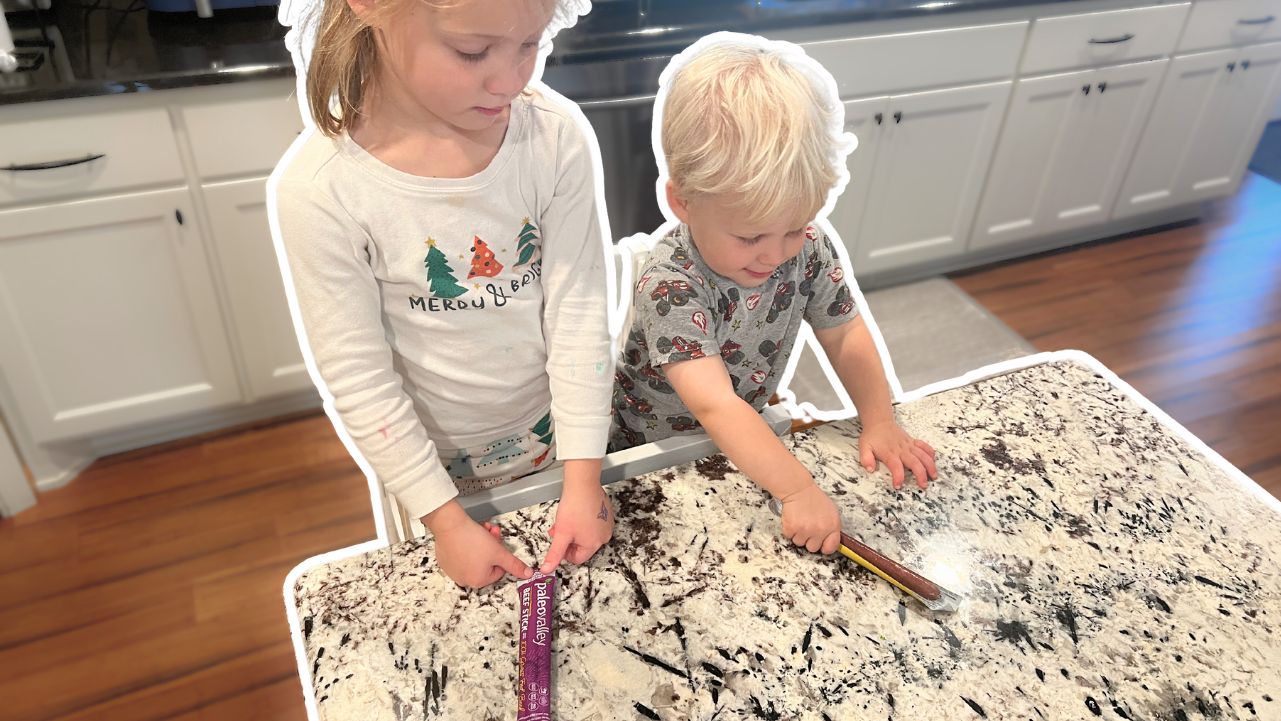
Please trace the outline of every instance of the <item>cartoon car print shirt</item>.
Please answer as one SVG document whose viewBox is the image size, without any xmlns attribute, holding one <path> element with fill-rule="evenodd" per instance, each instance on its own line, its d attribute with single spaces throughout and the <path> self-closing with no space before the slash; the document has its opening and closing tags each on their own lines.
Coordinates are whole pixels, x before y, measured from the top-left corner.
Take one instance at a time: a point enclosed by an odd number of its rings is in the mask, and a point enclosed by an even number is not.
<svg viewBox="0 0 1281 721">
<path fill-rule="evenodd" d="M 614 414 L 610 448 L 618 450 L 676 435 L 699 432 L 702 428 L 667 381 L 663 365 L 715 355 L 722 357 L 736 394 L 760 411 L 775 392 L 803 320 L 817 329 L 839 326 L 858 314 L 839 259 L 829 238 L 812 224 L 805 229 L 806 239 L 799 255 L 783 264 L 758 288 L 745 288 L 708 269 L 691 240 L 687 226 L 681 224 L 659 239 L 639 274 L 633 291 L 634 317 L 616 372 L 613 399 Z"/>
</svg>

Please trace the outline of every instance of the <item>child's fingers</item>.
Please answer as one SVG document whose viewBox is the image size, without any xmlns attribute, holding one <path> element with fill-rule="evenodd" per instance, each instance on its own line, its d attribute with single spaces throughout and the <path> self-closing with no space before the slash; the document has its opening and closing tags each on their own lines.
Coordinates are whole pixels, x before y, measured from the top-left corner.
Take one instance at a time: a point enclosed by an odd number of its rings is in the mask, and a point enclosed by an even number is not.
<svg viewBox="0 0 1281 721">
<path fill-rule="evenodd" d="M 935 450 L 927 442 L 918 439 L 914 439 L 914 446 L 923 450 L 932 458 L 934 458 L 936 454 Z"/>
<path fill-rule="evenodd" d="M 870 447 L 865 445 L 861 453 L 861 462 L 864 468 L 869 472 L 875 472 L 876 468 L 876 459 L 874 454 Z"/>
<path fill-rule="evenodd" d="M 913 452 L 921 461 L 924 465 L 928 473 L 931 480 L 937 480 L 938 476 L 937 466 L 933 456 L 918 446 L 913 446 Z"/>
<path fill-rule="evenodd" d="M 905 474 L 902 462 L 896 457 L 891 455 L 885 462 L 891 473 L 893 488 L 897 489 L 901 489 Z"/>
<path fill-rule="evenodd" d="M 840 535 L 837 531 L 828 535 L 823 544 L 821 550 L 824 555 L 829 555 L 837 551 L 840 545 Z"/>
<path fill-rule="evenodd" d="M 518 558 L 504 547 L 500 547 L 501 551 L 496 561 L 496 566 L 517 578 L 522 579 L 530 578 L 533 574 L 532 569 L 524 562 Z"/>
<path fill-rule="evenodd" d="M 927 487 L 928 474 L 924 465 L 913 453 L 904 453 L 901 460 L 905 466 L 916 478 L 918 487 L 923 489 Z"/>
<path fill-rule="evenodd" d="M 557 537 L 553 537 L 553 541 L 546 557 L 539 570 L 545 574 L 553 572 L 561 563 L 573 539 L 570 534 L 566 533 Z"/>
</svg>

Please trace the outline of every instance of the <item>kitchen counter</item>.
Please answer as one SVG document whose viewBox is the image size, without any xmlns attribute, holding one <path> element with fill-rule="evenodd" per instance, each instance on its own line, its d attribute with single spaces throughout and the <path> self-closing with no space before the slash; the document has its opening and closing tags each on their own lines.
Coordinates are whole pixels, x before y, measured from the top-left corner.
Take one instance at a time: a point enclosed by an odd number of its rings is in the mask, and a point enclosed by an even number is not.
<svg viewBox="0 0 1281 721">
<path fill-rule="evenodd" d="M 193 14 L 149 13 L 142 4 L 121 0 L 82 1 L 56 0 L 54 11 L 18 11 L 8 15 L 16 30 L 52 26 L 65 44 L 65 63 L 58 53 L 59 79 L 49 72 L 30 85 L 9 87 L 0 82 L 0 104 L 103 95 L 291 76 L 294 70 L 283 40 L 286 29 L 276 22 L 276 7 L 262 7 L 217 11 L 211 19 L 199 19 Z M 591 12 L 574 27 L 558 34 L 548 65 L 547 81 L 575 100 L 595 97 L 573 72 L 558 85 L 556 66 L 658 57 L 661 62 L 702 35 L 721 29 L 751 32 L 947 14 L 970 11 L 1044 5 L 1061 0 L 759 0 L 596 0 Z M 657 73 L 641 69 L 628 72 L 643 78 L 643 92 L 653 92 Z M 624 94 L 633 90 L 630 86 L 610 93 Z"/>
<path fill-rule="evenodd" d="M 847 530 L 967 596 L 957 614 L 933 614 L 845 558 L 812 556 L 783 542 L 762 493 L 719 456 L 609 486 L 619 520 L 614 540 L 586 566 L 562 568 L 556 596 L 555 719 L 966 719 L 1281 719 L 1281 506 L 1238 474 L 1226 471 L 1074 355 L 907 403 L 898 408 L 902 424 L 939 450 L 940 481 L 926 491 L 891 491 L 884 471 L 870 477 L 856 462 L 858 423 L 837 422 L 795 435 L 787 442 L 841 508 Z M 516 591 L 512 580 L 474 593 L 461 591 L 433 566 L 431 541 L 422 539 L 315 567 L 300 575 L 295 591 L 302 649 L 321 720 L 514 718 Z M 498 518 L 515 550 L 527 561 L 543 557 L 554 504 L 543 503 Z"/>
</svg>

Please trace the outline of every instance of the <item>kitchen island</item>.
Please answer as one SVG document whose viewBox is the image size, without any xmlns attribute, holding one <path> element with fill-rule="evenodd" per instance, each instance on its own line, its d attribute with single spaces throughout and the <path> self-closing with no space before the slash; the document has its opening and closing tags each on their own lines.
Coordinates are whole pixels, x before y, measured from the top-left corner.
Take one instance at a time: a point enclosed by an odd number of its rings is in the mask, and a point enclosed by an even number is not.
<svg viewBox="0 0 1281 721">
<path fill-rule="evenodd" d="M 785 543 L 760 491 L 719 456 L 609 486 L 619 520 L 614 540 L 584 567 L 563 567 L 557 591 L 554 652 L 555 718 L 727 719 L 978 718 L 1281 719 L 1281 549 L 1276 501 L 1119 388 L 1088 357 L 1069 355 L 905 403 L 897 411 L 905 428 L 938 448 L 940 480 L 925 491 L 892 491 L 884 472 L 869 476 L 857 463 L 858 424 L 847 420 L 795 434 L 787 442 L 840 507 L 848 531 L 967 597 L 956 614 L 933 614 L 846 559 L 807 554 Z M 422 539 L 313 567 L 301 574 L 294 589 L 301 656 L 320 719 L 514 719 L 516 592 L 510 579 L 482 591 L 462 592 L 434 567 L 431 541 Z M 542 558 L 555 505 L 546 502 L 498 518 L 512 547 L 527 561 Z"/>
</svg>

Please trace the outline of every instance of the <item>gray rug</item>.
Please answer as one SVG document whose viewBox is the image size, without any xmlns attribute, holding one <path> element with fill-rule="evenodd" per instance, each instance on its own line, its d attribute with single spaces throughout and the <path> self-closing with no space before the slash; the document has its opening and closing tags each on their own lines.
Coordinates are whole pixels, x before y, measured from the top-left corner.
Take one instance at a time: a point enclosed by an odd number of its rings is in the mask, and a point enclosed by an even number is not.
<svg viewBox="0 0 1281 721">
<path fill-rule="evenodd" d="M 952 378 L 979 367 L 1036 352 L 1034 348 L 945 277 L 932 279 L 868 292 L 866 298 L 872 316 L 884 337 L 896 372 L 904 392 L 935 382 Z M 819 411 L 836 411 L 843 407 L 840 397 L 828 381 L 812 349 L 807 345 L 802 350 L 796 373 L 789 384 L 798 402 L 811 401 Z"/>
<path fill-rule="evenodd" d="M 1249 164 L 1249 169 L 1281 184 L 1281 120 L 1275 120 L 1268 125 L 1255 151 Z"/>
</svg>

